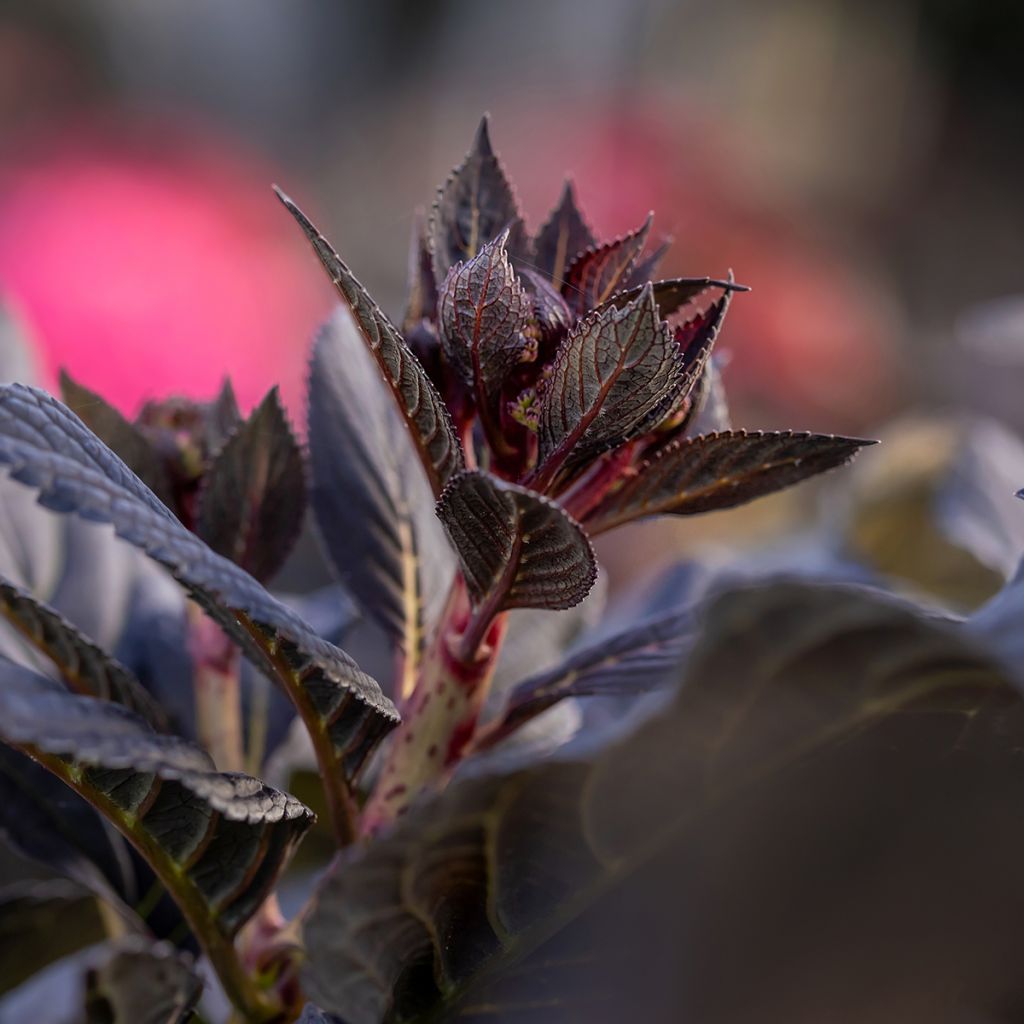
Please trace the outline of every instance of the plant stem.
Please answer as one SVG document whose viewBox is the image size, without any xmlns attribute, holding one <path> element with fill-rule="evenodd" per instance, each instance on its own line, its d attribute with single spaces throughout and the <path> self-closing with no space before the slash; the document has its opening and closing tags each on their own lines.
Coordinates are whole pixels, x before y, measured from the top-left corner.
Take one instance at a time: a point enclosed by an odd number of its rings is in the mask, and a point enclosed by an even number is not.
<svg viewBox="0 0 1024 1024">
<path fill-rule="evenodd" d="M 382 771 L 362 818 L 362 834 L 371 835 L 398 817 L 421 791 L 438 781 L 460 760 L 474 732 L 491 680 L 505 630 L 506 616 L 486 606 L 472 613 L 464 580 L 459 574 L 453 584 L 447 605 L 433 641 L 424 656 L 418 685 L 403 709 L 403 721 L 390 738 Z"/>
<path fill-rule="evenodd" d="M 200 741 L 221 771 L 243 771 L 245 766 L 240 691 L 240 659 L 237 647 L 226 635 L 197 605 L 189 603 L 187 613 L 188 645 L 193 664 L 193 683 L 198 733 Z"/>
</svg>

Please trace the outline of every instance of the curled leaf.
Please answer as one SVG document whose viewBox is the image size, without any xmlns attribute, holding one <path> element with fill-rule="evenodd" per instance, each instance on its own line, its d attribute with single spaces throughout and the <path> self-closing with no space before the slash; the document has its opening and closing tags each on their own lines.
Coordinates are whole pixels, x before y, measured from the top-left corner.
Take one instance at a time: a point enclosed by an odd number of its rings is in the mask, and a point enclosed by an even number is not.
<svg viewBox="0 0 1024 1024">
<path fill-rule="evenodd" d="M 685 515 L 736 506 L 792 485 L 848 462 L 860 448 L 875 443 L 867 440 L 790 431 L 768 432 L 731 431 L 672 442 L 642 466 L 586 518 L 587 531 L 595 534 L 636 519 L 664 514 Z"/>
<path fill-rule="evenodd" d="M 324 237 L 289 197 L 275 188 L 279 198 L 301 227 L 338 292 L 351 311 L 358 327 L 394 396 L 436 496 L 449 478 L 463 467 L 463 454 L 446 406 L 424 369 L 401 336 Z"/>
<path fill-rule="evenodd" d="M 577 523 L 557 504 L 522 487 L 496 479 L 482 472 L 468 471 L 453 479 L 443 494 L 436 510 L 457 552 L 473 603 L 496 611 L 519 607 L 566 609 L 578 604 L 589 592 L 598 574 L 591 544 Z"/>
</svg>

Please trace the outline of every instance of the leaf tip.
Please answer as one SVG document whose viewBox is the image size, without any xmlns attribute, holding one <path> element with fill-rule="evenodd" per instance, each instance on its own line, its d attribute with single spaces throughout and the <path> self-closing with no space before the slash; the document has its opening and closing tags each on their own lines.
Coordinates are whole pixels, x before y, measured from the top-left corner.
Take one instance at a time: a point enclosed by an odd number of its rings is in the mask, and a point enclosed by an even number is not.
<svg viewBox="0 0 1024 1024">
<path fill-rule="evenodd" d="M 486 157 L 495 155 L 493 149 L 490 137 L 490 116 L 489 112 L 485 112 L 482 116 L 478 126 L 474 140 L 473 149 L 482 156 Z"/>
</svg>

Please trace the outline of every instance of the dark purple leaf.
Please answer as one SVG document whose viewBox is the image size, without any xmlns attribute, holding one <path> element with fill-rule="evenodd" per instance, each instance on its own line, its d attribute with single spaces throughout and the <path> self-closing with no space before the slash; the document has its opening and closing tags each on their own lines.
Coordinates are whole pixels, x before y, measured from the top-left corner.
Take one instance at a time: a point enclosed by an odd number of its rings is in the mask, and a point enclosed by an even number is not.
<svg viewBox="0 0 1024 1024">
<path fill-rule="evenodd" d="M 587 518 L 587 531 L 596 534 L 636 519 L 665 514 L 685 515 L 732 507 L 782 489 L 848 462 L 860 448 L 875 442 L 858 439 L 801 432 L 759 432 L 731 431 L 672 442 L 646 463 Z"/>
<path fill-rule="evenodd" d="M 11 477 L 38 490 L 40 504 L 55 511 L 70 512 L 91 521 L 112 523 L 117 534 L 164 566 L 256 663 L 281 684 L 301 715 L 320 756 L 340 778 L 352 778 L 381 738 L 397 723 L 397 712 L 375 683 L 345 653 L 318 637 L 298 615 L 278 601 L 244 570 L 211 551 L 197 536 L 187 531 L 130 470 L 59 403 L 41 391 L 15 384 L 0 387 L 0 460 L 11 467 Z"/>
<path fill-rule="evenodd" d="M 413 224 L 408 265 L 408 296 L 403 328 L 406 335 L 424 320 L 433 321 L 437 317 L 438 291 L 426 230 L 426 222 L 422 209 L 417 209 Z"/>
<path fill-rule="evenodd" d="M 654 282 L 661 261 L 670 249 L 674 241 L 670 235 L 661 240 L 654 249 L 640 257 L 630 272 L 624 286 L 628 288 L 635 287 L 640 287 L 649 282 Z"/>
<path fill-rule="evenodd" d="M 636 299 L 621 309 L 610 307 L 592 314 L 572 330 L 560 347 L 540 403 L 539 454 L 540 478 L 548 481 L 568 458 L 575 462 L 590 459 L 650 430 L 677 399 L 686 379 L 683 355 L 660 319 L 649 287 Z"/>
<path fill-rule="evenodd" d="M 507 229 L 467 261 L 454 264 L 442 287 L 439 311 L 442 344 L 449 363 L 474 394 L 478 411 L 494 447 L 499 444 L 494 406 L 508 375 L 523 358 L 528 344 L 523 334 L 532 313 L 532 299 L 524 290 L 512 268 L 506 250 L 508 234 Z"/>
<path fill-rule="evenodd" d="M 567 269 L 562 291 L 568 302 L 578 315 L 603 304 L 622 288 L 631 270 L 642 251 L 651 227 L 653 214 L 649 214 L 644 223 L 634 232 L 600 245 L 592 246 L 578 255 Z"/>
<path fill-rule="evenodd" d="M 454 572 L 453 554 L 434 513 L 431 489 L 409 437 L 348 310 L 341 309 L 322 329 L 315 343 L 309 381 L 308 430 L 312 483 L 311 501 L 320 536 L 340 578 L 366 614 L 374 619 L 406 655 L 406 672 L 415 672 L 423 639 L 439 613 Z"/>
<path fill-rule="evenodd" d="M 166 724 L 163 712 L 130 671 L 105 652 L 53 609 L 10 582 L 0 578 L 0 614 L 36 649 L 50 659 L 71 689 L 81 694 L 119 703 L 134 711 L 153 725 L 159 727 Z"/>
<path fill-rule="evenodd" d="M 731 282 L 705 277 L 701 278 L 679 278 L 651 282 L 655 301 L 662 319 L 670 322 L 698 298 L 714 290 L 735 291 L 748 291 L 748 287 Z M 639 297 L 645 286 L 646 282 L 612 294 L 607 300 L 607 304 L 620 308 Z"/>
<path fill-rule="evenodd" d="M 156 734 L 140 718 L 116 704 L 68 693 L 60 684 L 5 660 L 0 661 L 0 738 L 39 761 L 92 804 L 144 854 L 165 885 L 175 892 L 195 931 L 203 925 L 195 919 L 199 906 L 223 935 L 232 936 L 260 904 L 314 816 L 295 799 L 245 775 L 217 773 L 204 751 L 181 739 Z"/>
<path fill-rule="evenodd" d="M 306 480 L 302 454 L 291 430 L 275 387 L 245 422 L 238 427 L 215 456 L 204 476 L 198 500 L 196 531 L 211 548 L 263 581 L 272 577 L 283 564 L 298 538 L 306 510 Z"/>
<path fill-rule="evenodd" d="M 60 376 L 61 393 L 64 403 L 85 423 L 87 427 L 121 458 L 138 477 L 167 505 L 172 501 L 170 481 L 160 456 L 143 434 L 117 410 L 99 395 L 73 380 L 63 369 Z"/>
<path fill-rule="evenodd" d="M 111 955 L 102 965 L 88 970 L 86 982 L 86 1024 L 185 1024 L 193 1018 L 192 1011 L 202 993 L 203 983 L 196 971 L 193 959 L 165 943 L 152 944 L 138 937 L 124 937 L 115 944 Z"/>
<path fill-rule="evenodd" d="M 533 315 L 543 341 L 559 341 L 571 326 L 573 318 L 571 311 L 561 294 L 547 279 L 529 269 L 523 269 L 520 274 L 529 284 L 533 299 Z"/>
<path fill-rule="evenodd" d="M 356 323 L 393 394 L 421 459 L 435 495 L 439 495 L 445 484 L 463 465 L 462 450 L 443 401 L 424 369 L 401 336 L 323 236 L 288 196 L 276 189 L 281 201 L 297 221 L 311 243 L 331 281 L 352 312 Z"/>
<path fill-rule="evenodd" d="M 598 575 L 593 551 L 583 531 L 557 504 L 524 488 L 472 470 L 453 479 L 438 502 L 438 514 L 458 554 L 474 605 L 499 610 L 520 607 L 568 609 L 584 600 Z"/>
<path fill-rule="evenodd" d="M 439 192 L 433 208 L 428 231 L 436 281 L 440 288 L 453 265 L 472 258 L 505 228 L 511 230 L 506 249 L 514 256 L 520 256 L 526 249 L 526 237 L 515 196 L 490 143 L 488 121 L 485 116 L 480 123 L 471 149 L 460 166 L 454 170 Z"/>
<path fill-rule="evenodd" d="M 643 1013 L 650 1020 L 706 1019 L 694 1008 L 710 994 L 716 1006 L 750 1006 L 747 989 L 734 1002 L 737 961 L 720 950 L 735 951 L 774 1011 L 780 974 L 808 957 L 848 940 L 853 879 L 857 920 L 871 907 L 864 946 L 836 991 L 851 992 L 892 977 L 892 957 L 910 941 L 922 952 L 952 910 L 942 902 L 970 878 L 971 896 L 955 902 L 957 915 L 983 895 L 973 926 L 930 952 L 918 976 L 933 1000 L 972 990 L 963 982 L 978 965 L 991 980 L 990 938 L 996 933 L 1010 963 L 1022 931 L 1003 932 L 1006 885 L 1013 890 L 1024 831 L 1012 830 L 1012 857 L 999 840 L 1023 793 L 1017 764 L 1024 737 L 1024 701 L 993 664 L 949 627 L 866 589 L 764 584 L 721 597 L 710 609 L 679 689 L 663 709 L 601 746 L 578 745 L 556 757 L 507 772 L 465 774 L 439 796 L 412 809 L 389 834 L 349 854 L 321 886 L 305 930 L 309 953 L 304 989 L 317 1003 L 352 1024 L 405 1019 L 520 1019 L 515 1007 L 543 1005 L 543 1020 L 621 1020 L 626 1007 L 577 1015 L 563 985 L 537 993 L 522 970 L 528 956 L 576 964 L 583 996 L 610 980 L 612 994 L 628 976 L 621 963 L 645 932 L 630 924 L 636 899 L 653 869 L 669 865 L 672 882 L 654 892 L 649 923 L 664 954 L 643 965 L 641 992 L 660 978 L 680 1011 Z M 609 910 L 598 933 L 609 960 L 583 959 L 579 931 L 568 926 L 590 908 Z M 714 934 L 714 954 L 680 974 L 679 964 Z M 944 963 L 951 988 L 935 994 L 935 967 Z M 936 857 L 936 847 L 955 842 L 954 856 Z M 732 944 L 753 927 L 760 941 Z M 903 879 L 913 890 L 894 907 Z M 791 983 L 800 992 L 808 987 L 799 971 Z M 758 968 L 769 956 L 775 970 Z"/>
<path fill-rule="evenodd" d="M 534 268 L 558 286 L 562 285 L 565 272 L 577 256 L 594 244 L 595 238 L 577 205 L 574 187 L 570 180 L 566 180 L 558 203 L 540 229 L 534 243 Z"/>
<path fill-rule="evenodd" d="M 209 405 L 207 412 L 207 427 L 206 448 L 211 453 L 216 453 L 241 424 L 243 420 L 231 382 L 226 377 L 217 396 Z"/>
</svg>

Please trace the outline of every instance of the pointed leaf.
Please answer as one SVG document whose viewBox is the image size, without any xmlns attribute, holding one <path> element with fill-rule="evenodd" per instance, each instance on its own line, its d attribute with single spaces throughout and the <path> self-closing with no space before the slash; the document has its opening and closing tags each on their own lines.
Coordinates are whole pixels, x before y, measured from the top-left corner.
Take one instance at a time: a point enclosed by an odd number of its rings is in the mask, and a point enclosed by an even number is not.
<svg viewBox="0 0 1024 1024">
<path fill-rule="evenodd" d="M 216 453 L 241 424 L 243 420 L 230 379 L 225 378 L 220 391 L 208 408 L 206 447 L 212 453 Z"/>
<path fill-rule="evenodd" d="M 561 294 L 551 282 L 528 268 L 523 268 L 520 272 L 523 279 L 527 281 L 532 292 L 533 306 L 533 316 L 540 333 L 542 341 L 559 341 L 571 326 L 573 320 L 572 313 Z"/>
<path fill-rule="evenodd" d="M 584 696 L 634 696 L 667 685 L 678 671 L 684 651 L 692 644 L 697 618 L 692 610 L 684 610 L 643 623 L 580 650 L 552 669 L 523 681 L 509 693 L 505 707 L 497 719 L 486 727 L 482 739 L 474 744 L 478 750 L 493 746 L 563 699 Z"/>
<path fill-rule="evenodd" d="M 561 345 L 541 401 L 539 441 L 540 478 L 548 482 L 567 459 L 577 462 L 588 460 L 650 430 L 678 397 L 686 379 L 682 354 L 659 319 L 650 287 L 621 310 L 610 307 L 593 314 L 574 328 Z"/>
<path fill-rule="evenodd" d="M 527 343 L 523 335 L 532 311 L 532 300 L 524 290 L 512 268 L 506 250 L 508 234 L 507 228 L 497 238 L 483 246 L 478 254 L 467 261 L 453 266 L 443 284 L 439 312 L 442 343 L 449 363 L 475 394 L 477 407 L 486 425 L 492 421 L 494 404 L 508 375 L 522 359 Z"/>
<path fill-rule="evenodd" d="M 558 286 L 562 285 L 565 272 L 578 255 L 594 245 L 595 238 L 577 205 L 574 186 L 570 180 L 565 181 L 558 203 L 540 229 L 534 243 L 534 267 L 540 273 L 545 275 Z"/>
<path fill-rule="evenodd" d="M 568 609 L 582 601 L 594 584 L 597 572 L 594 554 L 586 535 L 569 515 L 555 503 L 524 488 L 472 470 L 453 479 L 438 502 L 438 514 L 458 554 L 473 603 L 499 610 L 520 607 Z"/>
<path fill-rule="evenodd" d="M 860 448 L 875 443 L 867 440 L 790 431 L 776 432 L 729 431 L 671 443 L 645 464 L 587 518 L 587 530 L 596 534 L 635 519 L 664 514 L 687 515 L 735 506 L 785 488 L 850 461 Z"/>
<path fill-rule="evenodd" d="M 144 435 L 115 408 L 99 395 L 73 380 L 67 372 L 61 370 L 60 381 L 63 401 L 89 428 L 98 437 L 122 459 L 165 504 L 171 500 L 170 482 L 159 455 Z"/>
<path fill-rule="evenodd" d="M 684 308 L 709 291 L 721 289 L 727 291 L 749 291 L 748 287 L 733 282 L 704 277 L 702 278 L 678 278 L 652 282 L 653 295 L 661 318 L 671 322 L 671 318 L 679 315 Z M 607 304 L 620 309 L 637 298 L 644 289 L 646 281 L 628 289 L 616 292 L 607 299 Z"/>
<path fill-rule="evenodd" d="M 459 167 L 455 169 L 440 190 L 434 205 L 429 227 L 429 240 L 438 287 L 442 285 L 450 269 L 458 262 L 469 260 L 504 229 L 509 227 L 508 251 L 514 256 L 521 255 L 527 246 L 521 216 L 511 186 L 492 148 L 489 136 L 488 119 L 484 117 L 479 126 L 471 149 Z"/>
<path fill-rule="evenodd" d="M 259 580 L 268 580 L 280 569 L 300 535 L 306 506 L 306 485 L 303 458 L 274 387 L 252 414 L 227 440 L 205 474 L 199 496 L 196 532 L 217 552 L 248 571 Z"/>
<path fill-rule="evenodd" d="M 166 724 L 165 717 L 157 704 L 130 671 L 100 648 L 52 608 L 0 577 L 0 614 L 35 648 L 51 659 L 65 681 L 74 692 L 123 704 L 157 727 Z"/>
<path fill-rule="evenodd" d="M 445 484 L 463 465 L 463 454 L 446 406 L 424 369 L 401 336 L 323 236 L 288 196 L 276 189 L 278 197 L 302 228 L 336 289 L 352 312 L 356 323 L 394 397 L 421 459 L 435 495 L 439 495 Z"/>
<path fill-rule="evenodd" d="M 454 557 L 433 511 L 430 487 L 408 436 L 348 310 L 343 308 L 323 327 L 315 343 L 309 379 L 308 430 L 312 482 L 311 501 L 321 539 L 338 574 L 366 614 L 379 624 L 406 655 L 406 673 L 414 673 L 425 633 L 438 616 L 454 571 Z"/>
<path fill-rule="evenodd" d="M 408 279 L 408 296 L 405 317 L 403 323 L 403 330 L 406 334 L 423 320 L 433 320 L 437 317 L 438 299 L 438 292 L 426 230 L 426 223 L 422 209 L 417 209 L 413 224 L 410 246 L 407 275 Z"/>
<path fill-rule="evenodd" d="M 374 680 L 360 671 L 351 658 L 316 635 L 299 616 L 278 601 L 242 569 L 211 551 L 197 536 L 187 531 L 131 471 L 93 436 L 67 409 L 43 392 L 16 384 L 0 387 L 0 462 L 9 464 L 13 478 L 38 490 L 40 503 L 54 510 L 74 513 L 85 519 L 113 524 L 116 533 L 166 567 L 198 603 L 241 645 L 244 651 L 284 687 L 309 731 L 322 765 L 330 779 L 352 778 L 385 733 L 397 723 L 397 714 Z"/>
<path fill-rule="evenodd" d="M 664 236 L 654 249 L 638 258 L 624 283 L 626 288 L 640 287 L 649 282 L 655 282 L 658 267 L 674 242 L 674 238 L 670 236 Z"/>
<path fill-rule="evenodd" d="M 130 937 L 118 941 L 110 958 L 103 965 L 88 972 L 86 983 L 86 1024 L 184 1024 L 192 1018 L 192 1010 L 199 999 L 203 986 L 191 957 L 180 953 L 166 943 L 150 944 L 137 937 Z"/>
<path fill-rule="evenodd" d="M 304 931 L 309 957 L 304 989 L 317 1003 L 352 1024 L 385 1020 L 506 1018 L 519 1020 L 515 1007 L 544 1006 L 544 1019 L 627 1019 L 629 1007 L 606 1003 L 597 1017 L 571 1012 L 565 987 L 533 991 L 521 970 L 528 957 L 577 965 L 582 994 L 608 981 L 611 993 L 637 968 L 643 977 L 630 995 L 666 989 L 689 1013 L 632 1005 L 645 1020 L 704 1020 L 696 1005 L 737 1006 L 720 1000 L 738 976 L 770 957 L 766 991 L 776 996 L 779 974 L 822 948 L 824 927 L 832 950 L 858 933 L 844 929 L 852 891 L 859 911 L 872 907 L 866 953 L 882 959 L 881 975 L 857 958 L 839 991 L 858 991 L 866 978 L 892 977 L 892 957 L 911 942 L 919 952 L 927 949 L 949 888 L 977 881 L 993 928 L 979 925 L 928 953 L 923 983 L 934 987 L 936 963 L 953 973 L 948 991 L 966 991 L 959 952 L 999 932 L 1006 890 L 1016 885 L 1016 863 L 999 838 L 1009 836 L 1016 854 L 1024 837 L 1005 825 L 1021 797 L 1023 777 L 1015 768 L 1024 736 L 1024 701 L 987 659 L 948 628 L 867 590 L 785 584 L 731 593 L 714 604 L 679 691 L 664 709 L 590 755 L 585 747 L 506 773 L 467 775 L 405 817 L 387 836 L 349 855 L 322 885 Z M 961 818 L 982 824 L 984 837 L 967 832 L 952 858 L 936 858 L 935 844 L 952 842 Z M 629 923 L 642 894 L 650 898 L 652 941 Z M 681 974 L 680 965 L 709 932 L 715 936 L 711 955 Z M 580 940 L 598 936 L 608 960 L 581 959 Z M 661 955 L 622 967 L 635 941 Z M 602 928 L 575 928 L 585 910 L 596 914 Z M 895 902 L 901 877 L 911 882 L 910 898 Z M 758 941 L 735 945 L 736 932 L 757 931 Z M 1012 963 L 1018 931 L 1000 947 Z M 896 939 L 876 953 L 888 923 Z M 991 977 L 991 949 L 983 942 L 986 977 Z M 648 876 L 664 879 L 670 883 L 648 892 Z M 822 1020 L 822 1013 L 799 1013 L 795 1020 Z M 758 1001 L 771 1014 L 778 1004 Z M 862 867 L 851 879 L 851 859 Z"/>
<path fill-rule="evenodd" d="M 207 919 L 223 936 L 231 937 L 259 906 L 314 816 L 298 801 L 246 775 L 217 773 L 205 752 L 181 739 L 155 734 L 144 721 L 118 705 L 68 693 L 60 684 L 5 660 L 0 665 L 0 738 L 41 762 L 85 798 L 140 850 L 179 902 L 197 936 L 205 933 Z"/>
<path fill-rule="evenodd" d="M 635 231 L 606 243 L 592 246 L 577 256 L 567 269 L 562 290 L 569 304 L 579 316 L 604 303 L 617 291 L 621 289 L 644 246 L 651 227 L 653 215 L 649 214 L 644 223 Z"/>
</svg>

